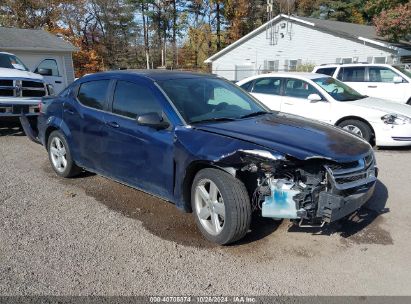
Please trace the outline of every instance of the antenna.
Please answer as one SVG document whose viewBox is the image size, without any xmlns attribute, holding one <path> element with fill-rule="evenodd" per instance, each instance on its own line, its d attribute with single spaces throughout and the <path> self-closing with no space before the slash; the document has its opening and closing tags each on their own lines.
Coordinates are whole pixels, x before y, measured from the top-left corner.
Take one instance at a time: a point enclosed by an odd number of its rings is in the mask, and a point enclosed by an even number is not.
<svg viewBox="0 0 411 304">
<path fill-rule="evenodd" d="M 270 45 L 274 45 L 278 43 L 277 42 L 278 28 L 275 27 L 272 22 L 269 22 L 273 19 L 274 15 L 273 17 L 274 0 L 267 0 L 267 18 L 266 35 L 266 39 L 269 39 L 270 41 Z"/>
</svg>

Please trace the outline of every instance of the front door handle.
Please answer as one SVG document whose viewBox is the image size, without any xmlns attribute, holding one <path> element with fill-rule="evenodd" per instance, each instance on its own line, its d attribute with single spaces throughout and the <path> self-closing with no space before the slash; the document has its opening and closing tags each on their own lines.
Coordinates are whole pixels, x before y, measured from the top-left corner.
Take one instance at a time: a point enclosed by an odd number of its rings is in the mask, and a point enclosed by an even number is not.
<svg viewBox="0 0 411 304">
<path fill-rule="evenodd" d="M 61 81 L 55 81 L 56 84 L 61 84 L 63 82 Z"/>
<path fill-rule="evenodd" d="M 295 105 L 293 103 L 285 102 L 285 104 L 290 105 Z"/>
<path fill-rule="evenodd" d="M 377 86 L 375 85 L 372 85 L 368 86 L 368 88 L 377 88 Z"/>
<path fill-rule="evenodd" d="M 119 128 L 120 126 L 117 122 L 111 121 L 113 122 L 107 122 L 106 124 L 110 127 L 115 128 Z"/>
</svg>

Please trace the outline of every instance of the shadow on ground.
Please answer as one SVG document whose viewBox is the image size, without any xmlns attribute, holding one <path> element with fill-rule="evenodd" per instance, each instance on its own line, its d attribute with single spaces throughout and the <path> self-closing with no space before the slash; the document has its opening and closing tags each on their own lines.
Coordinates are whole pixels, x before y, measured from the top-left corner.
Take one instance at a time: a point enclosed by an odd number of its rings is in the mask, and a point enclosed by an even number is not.
<svg viewBox="0 0 411 304">
<path fill-rule="evenodd" d="M 3 136 L 25 136 L 25 134 L 21 127 L 18 125 L 14 125 L 6 127 L 7 126 L 0 125 L 0 137 Z"/>
</svg>

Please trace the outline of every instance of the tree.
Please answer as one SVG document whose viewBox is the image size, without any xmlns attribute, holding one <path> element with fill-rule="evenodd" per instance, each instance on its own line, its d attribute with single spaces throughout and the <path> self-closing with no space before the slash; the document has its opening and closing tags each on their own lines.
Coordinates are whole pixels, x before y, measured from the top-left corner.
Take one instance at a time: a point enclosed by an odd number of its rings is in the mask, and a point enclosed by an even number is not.
<svg viewBox="0 0 411 304">
<path fill-rule="evenodd" d="M 394 8 L 385 10 L 381 12 L 381 14 L 375 17 L 374 21 L 378 35 L 385 36 L 391 41 L 396 42 L 404 38 L 411 33 L 411 0 L 408 4 L 399 5 Z"/>
<path fill-rule="evenodd" d="M 15 0 L 2 0 L 0 7 L 0 25 L 23 28 L 36 29 L 46 27 L 51 29 L 56 27 L 58 21 L 61 13 L 60 6 L 62 3 L 73 2 L 68 0 Z"/>
<path fill-rule="evenodd" d="M 369 20 L 371 20 L 376 16 L 380 15 L 383 11 L 392 9 L 396 7 L 401 4 L 405 4 L 410 1 L 408 0 L 367 0 L 364 6 L 365 11 L 368 16 Z"/>
</svg>

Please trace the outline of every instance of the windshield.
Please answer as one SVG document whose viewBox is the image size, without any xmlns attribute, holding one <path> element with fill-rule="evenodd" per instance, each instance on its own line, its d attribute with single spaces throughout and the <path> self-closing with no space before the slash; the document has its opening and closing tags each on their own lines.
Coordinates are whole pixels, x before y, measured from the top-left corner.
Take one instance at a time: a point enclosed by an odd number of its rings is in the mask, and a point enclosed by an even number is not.
<svg viewBox="0 0 411 304">
<path fill-rule="evenodd" d="M 399 66 L 393 66 L 393 67 L 407 76 L 411 78 L 411 70 L 408 70 L 403 67 Z"/>
<path fill-rule="evenodd" d="M 367 96 L 361 94 L 345 84 L 331 77 L 325 77 L 323 78 L 311 79 L 322 88 L 337 101 L 352 101 L 360 99 L 367 97 Z"/>
<path fill-rule="evenodd" d="M 243 118 L 268 113 L 268 109 L 238 87 L 224 80 L 216 78 L 205 78 L 173 79 L 174 80 L 159 81 L 158 83 L 168 96 L 187 123 L 192 123 L 208 121 L 231 120 Z"/>
<path fill-rule="evenodd" d="M 16 69 L 18 70 L 29 71 L 29 70 L 20 59 L 13 55 L 9 54 L 0 53 L 0 67 L 3 68 Z"/>
</svg>

